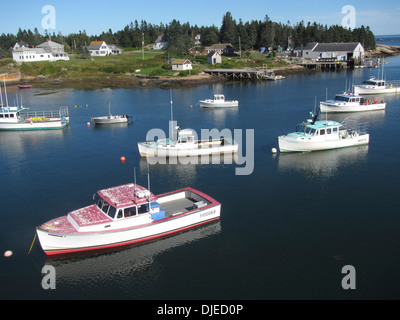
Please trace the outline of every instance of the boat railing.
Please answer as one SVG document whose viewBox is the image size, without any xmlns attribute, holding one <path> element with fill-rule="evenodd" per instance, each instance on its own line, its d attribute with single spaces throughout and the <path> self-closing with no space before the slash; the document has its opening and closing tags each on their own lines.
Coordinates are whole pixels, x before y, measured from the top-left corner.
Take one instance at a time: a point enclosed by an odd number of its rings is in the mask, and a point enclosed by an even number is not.
<svg viewBox="0 0 400 320">
<path fill-rule="evenodd" d="M 367 122 L 358 122 L 357 120 L 349 118 L 346 118 L 342 123 L 342 130 L 344 130 L 348 132 L 349 133 L 353 132 L 357 132 L 360 134 L 367 134 L 369 129 L 369 123 Z"/>
<path fill-rule="evenodd" d="M 400 80 L 392 80 L 394 81 L 387 80 L 386 82 L 386 86 L 389 88 L 394 88 L 392 87 L 396 88 L 400 87 Z"/>
<path fill-rule="evenodd" d="M 25 119 L 32 118 L 54 118 L 59 119 L 65 117 L 65 118 L 69 117 L 69 114 L 68 107 L 62 107 L 58 110 L 44 111 L 36 111 L 20 112 L 20 117 L 27 118 Z"/>
</svg>

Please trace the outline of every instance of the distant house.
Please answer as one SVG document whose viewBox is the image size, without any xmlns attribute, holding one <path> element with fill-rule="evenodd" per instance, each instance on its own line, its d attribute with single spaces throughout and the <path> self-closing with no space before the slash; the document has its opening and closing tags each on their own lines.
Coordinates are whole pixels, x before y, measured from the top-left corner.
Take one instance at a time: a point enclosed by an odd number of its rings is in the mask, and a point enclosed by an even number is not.
<svg viewBox="0 0 400 320">
<path fill-rule="evenodd" d="M 109 45 L 104 41 L 92 41 L 88 47 L 87 48 L 91 56 L 108 56 L 114 54 L 122 54 L 122 50 L 118 48 L 114 45 Z"/>
<path fill-rule="evenodd" d="M 195 36 L 194 43 L 196 45 L 200 45 L 201 43 L 201 36 L 202 35 L 198 34 Z"/>
<path fill-rule="evenodd" d="M 322 61 L 338 61 L 363 60 L 365 55 L 365 51 L 361 43 L 353 42 L 351 43 L 308 43 L 306 47 L 295 48 L 294 53 L 296 56 L 306 58 Z"/>
<path fill-rule="evenodd" d="M 213 65 L 222 63 L 222 58 L 220 53 L 215 51 L 216 52 L 210 52 L 207 56 L 207 64 L 209 64 Z"/>
<path fill-rule="evenodd" d="M 156 50 L 163 50 L 167 49 L 168 45 L 168 43 L 169 42 L 165 41 L 165 37 L 162 33 L 162 35 L 159 35 L 156 41 L 153 46 L 153 49 Z"/>
<path fill-rule="evenodd" d="M 121 55 L 122 53 L 122 49 L 118 48 L 116 45 L 112 44 L 108 45 L 109 49 L 111 52 L 111 54 L 116 55 Z"/>
<path fill-rule="evenodd" d="M 211 52 L 217 52 L 221 55 L 233 55 L 235 50 L 234 51 L 234 47 L 230 44 L 226 43 L 222 44 L 215 44 L 211 46 L 205 48 L 204 54 L 207 55 Z"/>
<path fill-rule="evenodd" d="M 192 70 L 192 65 L 191 61 L 183 59 L 175 59 L 177 60 L 172 60 L 171 64 L 172 66 L 172 70 L 177 71 Z"/>
<path fill-rule="evenodd" d="M 64 50 L 64 45 L 59 44 L 50 40 L 46 42 L 39 45 L 35 48 L 28 48 L 24 46 L 20 47 L 12 51 L 14 61 L 18 63 L 29 62 L 46 61 L 69 60 L 68 54 Z"/>
</svg>

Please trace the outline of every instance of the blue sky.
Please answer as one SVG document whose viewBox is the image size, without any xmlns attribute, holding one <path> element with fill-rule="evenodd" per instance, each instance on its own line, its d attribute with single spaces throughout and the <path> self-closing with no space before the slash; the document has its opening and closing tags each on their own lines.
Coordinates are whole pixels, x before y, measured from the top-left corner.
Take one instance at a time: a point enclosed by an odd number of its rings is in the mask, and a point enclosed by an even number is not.
<svg viewBox="0 0 400 320">
<path fill-rule="evenodd" d="M 2 1 L 0 17 L 0 33 L 17 33 L 19 28 L 33 30 L 36 26 L 41 34 L 45 33 L 41 23 L 46 14 L 42 13 L 42 8 L 46 5 L 52 5 L 56 10 L 56 28 L 50 32 L 61 33 L 65 35 L 85 30 L 88 35 L 97 35 L 111 28 L 114 32 L 122 29 L 131 22 L 144 20 L 153 24 L 168 23 L 175 19 L 182 23 L 188 22 L 192 25 L 221 27 L 223 15 L 229 11 L 237 22 L 240 18 L 244 22 L 255 20 L 263 20 L 267 14 L 272 21 L 294 24 L 302 20 L 320 23 L 329 26 L 335 24 L 341 25 L 345 14 L 342 14 L 342 8 L 346 5 L 352 5 L 356 10 L 356 27 L 369 26 L 375 35 L 400 34 L 400 1 L 396 0 L 314 0 L 308 1 L 278 0 L 207 0 L 195 1 L 171 0 L 81 0 L 45 1 L 20 0 L 16 1 Z"/>
</svg>

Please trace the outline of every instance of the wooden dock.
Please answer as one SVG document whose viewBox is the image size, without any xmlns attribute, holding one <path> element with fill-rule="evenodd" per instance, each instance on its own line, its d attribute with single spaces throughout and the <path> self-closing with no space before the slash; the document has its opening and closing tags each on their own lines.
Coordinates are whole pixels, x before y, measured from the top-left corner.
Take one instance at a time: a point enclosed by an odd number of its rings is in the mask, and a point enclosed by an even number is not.
<svg viewBox="0 0 400 320">
<path fill-rule="evenodd" d="M 249 80 L 253 81 L 258 80 L 264 80 L 267 72 L 265 69 L 255 69 L 248 68 L 244 69 L 208 69 L 204 70 L 204 72 L 214 76 L 224 77 L 230 80 Z"/>
<path fill-rule="evenodd" d="M 298 64 L 308 69 L 314 70 L 327 71 L 335 71 L 345 69 L 349 68 L 347 62 L 343 62 L 333 61 L 330 62 L 326 61 L 308 61 Z"/>
</svg>

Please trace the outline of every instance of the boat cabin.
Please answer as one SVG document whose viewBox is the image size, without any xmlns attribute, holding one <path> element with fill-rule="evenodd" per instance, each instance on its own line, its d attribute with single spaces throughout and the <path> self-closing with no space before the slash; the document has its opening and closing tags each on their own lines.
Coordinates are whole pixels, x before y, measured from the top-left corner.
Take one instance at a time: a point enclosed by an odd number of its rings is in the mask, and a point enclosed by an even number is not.
<svg viewBox="0 0 400 320">
<path fill-rule="evenodd" d="M 362 97 L 357 95 L 347 94 L 340 94 L 335 96 L 335 101 L 340 102 L 344 102 L 348 103 L 351 102 L 355 103 L 359 103 L 363 104 L 365 102 L 365 98 Z"/>
<path fill-rule="evenodd" d="M 95 206 L 110 218 L 116 220 L 138 216 L 151 213 L 153 219 L 162 217 L 162 213 L 156 196 L 146 189 L 138 185 L 129 184 L 99 191 L 94 195 Z"/>
<path fill-rule="evenodd" d="M 374 78 L 372 78 L 368 80 L 363 82 L 364 85 L 368 85 L 380 87 L 384 87 L 386 85 L 385 80 L 377 80 Z"/>
<path fill-rule="evenodd" d="M 180 130 L 182 129 L 178 128 L 177 133 L 177 139 L 178 143 L 189 143 L 193 144 L 195 141 L 197 135 L 195 131 L 191 129 L 186 129 Z"/>
<path fill-rule="evenodd" d="M 16 107 L 8 107 L 4 106 L 0 108 L 0 122 L 18 122 L 19 112 L 19 111 L 23 109 L 20 109 Z"/>
<path fill-rule="evenodd" d="M 304 123 L 298 126 L 298 127 L 302 128 L 301 131 L 305 134 L 303 135 L 314 136 L 329 136 L 338 135 L 342 124 L 339 123 L 334 121 L 317 121 L 314 123 Z"/>
<path fill-rule="evenodd" d="M 225 101 L 225 96 L 221 94 L 215 94 L 214 97 L 215 98 L 212 100 L 217 101 L 219 102 L 220 101 Z"/>
</svg>

